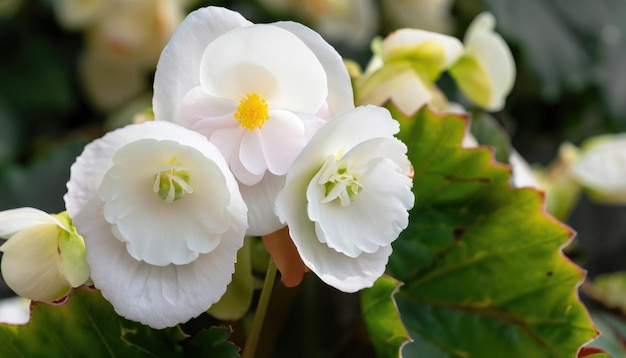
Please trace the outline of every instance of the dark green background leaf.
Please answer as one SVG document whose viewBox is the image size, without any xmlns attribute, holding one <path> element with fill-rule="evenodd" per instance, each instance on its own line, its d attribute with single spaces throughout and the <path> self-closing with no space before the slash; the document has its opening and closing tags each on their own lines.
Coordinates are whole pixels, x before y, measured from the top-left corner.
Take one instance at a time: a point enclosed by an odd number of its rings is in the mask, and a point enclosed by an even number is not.
<svg viewBox="0 0 626 358">
<path fill-rule="evenodd" d="M 99 291 L 83 287 L 74 291 L 67 302 L 58 306 L 37 302 L 32 305 L 30 322 L 22 326 L 0 325 L 0 356 L 5 357 L 140 357 L 153 357 L 158 356 L 144 348 L 151 346 L 162 347 L 170 346 L 165 353 L 170 357 L 182 356 L 182 349 L 176 343 L 184 337 L 177 327 L 157 332 L 137 323 L 123 319 L 114 312 L 111 304 L 102 297 Z M 132 345 L 125 342 L 121 337 L 135 331 Z M 163 341 L 164 337 L 171 340 Z"/>
<path fill-rule="evenodd" d="M 185 344 L 184 349 L 185 357 L 218 357 L 222 358 L 239 357 L 238 348 L 227 340 L 231 333 L 231 330 L 223 327 L 211 327 L 201 331 L 188 342 Z"/>
<path fill-rule="evenodd" d="M 142 324 L 124 319 L 115 313 L 110 303 L 103 298 L 98 290 L 82 287 L 73 292 L 68 301 L 59 305 L 37 302 L 32 305 L 30 322 L 25 325 L 17 325 L 0 324 L 0 357 L 182 357 L 184 352 L 184 357 L 237 357 L 238 348 L 226 341 L 231 331 L 225 328 L 210 327 L 185 343 L 186 336 L 179 327 L 156 330 Z"/>
</svg>

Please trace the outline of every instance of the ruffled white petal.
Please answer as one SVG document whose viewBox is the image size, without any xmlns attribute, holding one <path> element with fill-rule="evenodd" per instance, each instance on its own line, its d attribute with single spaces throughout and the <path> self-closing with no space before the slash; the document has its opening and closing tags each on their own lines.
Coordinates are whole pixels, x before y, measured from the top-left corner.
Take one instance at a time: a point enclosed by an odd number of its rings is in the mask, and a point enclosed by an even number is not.
<svg viewBox="0 0 626 358">
<path fill-rule="evenodd" d="M 226 190 L 216 190 L 225 188 L 224 176 L 216 165 L 197 150 L 174 141 L 146 139 L 141 139 L 128 144 L 119 149 L 114 156 L 114 166 L 107 172 L 99 192 L 101 200 L 105 202 L 104 213 L 106 218 L 114 227 L 116 237 L 127 244 L 128 251 L 136 260 L 143 260 L 154 265 L 163 266 L 171 263 L 178 264 L 186 264 L 195 259 L 199 253 L 208 253 L 219 243 L 221 233 L 225 231 L 230 221 L 224 210 L 231 198 Z M 180 200 L 169 203 L 164 202 L 153 190 L 155 177 L 154 170 L 171 160 L 173 156 L 184 166 L 188 167 L 191 178 L 188 184 L 194 191 Z M 162 225 L 153 225 L 157 221 Z M 219 156 L 216 150 L 214 155 Z"/>
<path fill-rule="evenodd" d="M 200 82 L 207 93 L 213 96 L 238 101 L 250 94 L 255 93 L 264 98 L 272 108 L 279 108 L 297 112 L 314 113 L 323 105 L 328 93 L 326 72 L 315 55 L 299 38 L 290 32 L 271 25 L 258 24 L 238 28 L 224 34 L 213 41 L 206 47 L 201 61 Z"/>
<path fill-rule="evenodd" d="M 397 237 L 397 233 L 406 226 L 408 219 L 405 211 L 413 205 L 413 195 L 410 190 L 410 179 L 401 177 L 409 173 L 409 164 L 405 154 L 407 148 L 392 137 L 398 130 L 398 124 L 384 108 L 368 106 L 355 108 L 331 120 L 316 133 L 298 157 L 287 175 L 285 187 L 278 195 L 276 202 L 276 211 L 280 219 L 288 225 L 292 239 L 304 263 L 325 282 L 345 292 L 353 292 L 369 286 L 383 273 L 391 250 L 389 243 Z M 307 189 L 327 160 L 347 152 L 354 148 L 354 154 L 346 154 L 349 173 L 351 168 L 363 173 L 362 180 L 372 192 L 361 191 L 352 202 L 345 207 L 336 202 L 311 204 L 317 208 L 312 211 L 306 209 L 312 201 L 322 195 L 321 190 L 307 198 Z M 362 243 L 354 245 L 344 240 L 343 234 L 354 240 L 363 239 L 347 232 L 340 224 L 354 228 L 362 234 L 368 231 L 358 226 L 375 227 L 375 234 L 390 235 L 394 237 L 366 237 Z M 326 205 L 334 205 L 337 211 L 326 211 Z M 330 240 L 336 248 L 341 248 L 346 254 L 329 246 Z M 319 219 L 320 228 L 316 231 L 315 219 Z M 389 224 L 388 220 L 392 220 L 391 227 L 377 228 Z M 363 203 L 356 204 L 364 193 Z M 382 218 L 381 211 L 391 212 Z M 324 225 L 330 220 L 336 220 L 329 226 Z M 318 236 L 321 230 L 326 234 L 322 237 Z M 340 217 L 331 217 L 341 211 Z M 373 154 L 375 158 L 367 158 Z"/>
<path fill-rule="evenodd" d="M 219 247 L 207 254 L 202 254 L 192 263 L 185 265 L 154 266 L 133 259 L 126 251 L 125 245 L 108 232 L 110 226 L 99 213 L 101 204 L 96 200 L 88 204 L 74 220 L 84 234 L 89 262 L 92 269 L 92 278 L 96 287 L 101 290 L 104 297 L 112 303 L 116 312 L 126 318 L 141 322 L 157 329 L 168 327 L 184 322 L 204 312 L 223 295 L 234 271 L 237 250 L 242 246 L 246 227 L 245 207 L 240 199 L 234 199 L 232 211 L 240 214 L 233 216 L 232 226 L 224 235 Z"/>
<path fill-rule="evenodd" d="M 237 182 L 228 170 L 227 164 L 216 148 L 208 142 L 204 136 L 168 122 L 149 122 L 138 125 L 132 125 L 112 132 L 88 145 L 72 167 L 70 180 L 65 198 L 69 212 L 78 231 L 84 236 L 94 284 L 113 305 L 116 311 L 124 317 L 144 323 L 157 329 L 176 325 L 202 313 L 221 297 L 230 281 L 238 248 L 242 246 L 247 225 L 246 206 L 238 190 Z M 198 250 L 197 258 L 188 264 L 159 266 L 135 259 L 128 252 L 127 245 L 115 236 L 123 233 L 110 224 L 103 214 L 104 203 L 98 196 L 98 191 L 105 174 L 114 164 L 112 158 L 117 150 L 127 144 L 144 138 L 163 141 L 174 141 L 193 148 L 213 163 L 223 175 L 224 182 L 208 180 L 201 171 L 193 193 L 187 195 L 192 199 L 196 189 L 228 192 L 231 200 L 226 209 L 230 222 L 225 231 L 214 226 L 220 218 L 209 218 L 211 229 L 219 232 L 203 232 L 209 237 L 217 233 L 221 238 L 212 251 L 205 253 L 207 246 L 196 240 L 198 233 L 189 230 L 189 223 L 207 220 L 203 215 L 212 215 L 211 203 L 206 203 L 206 196 L 201 196 L 196 204 L 191 200 L 188 207 L 182 206 L 169 214 L 183 221 L 160 220 L 159 208 L 163 208 L 164 202 L 157 202 L 160 206 L 140 208 L 146 212 L 137 214 L 136 228 L 123 235 L 138 235 L 143 232 L 163 239 L 164 234 L 155 234 L 159 230 L 176 236 L 193 238 L 187 242 L 189 249 Z M 149 212 L 154 212 L 153 220 L 149 223 Z M 177 226 L 179 230 L 173 232 L 169 226 Z M 184 203 L 187 196 L 174 203 Z M 96 171 L 92 167 L 99 164 L 100 170 Z M 213 176 L 212 168 L 206 175 Z"/>
<path fill-rule="evenodd" d="M 329 121 L 323 126 L 318 131 L 310 140 L 307 145 L 302 151 L 290 170 L 297 172 L 311 170 L 311 163 L 315 163 L 320 167 L 329 155 L 335 155 L 339 152 L 345 153 L 358 144 L 369 139 L 383 137 L 390 137 L 399 132 L 399 123 L 392 119 L 388 110 L 377 106 L 368 105 L 359 107 L 345 112 Z"/>
<path fill-rule="evenodd" d="M 187 17 L 179 26 L 162 52 L 158 63 L 154 81 L 153 109 L 155 114 L 155 119 L 181 123 L 180 110 L 182 99 L 188 91 L 200 84 L 200 61 L 207 45 L 223 34 L 235 28 L 252 24 L 238 13 L 227 9 L 216 7 L 205 7 L 192 12 Z"/>
<path fill-rule="evenodd" d="M 340 159 L 339 163 L 346 162 L 350 163 L 348 171 L 361 172 L 359 183 L 362 189 L 353 201 L 347 206 L 343 206 L 336 202 L 322 203 L 320 196 L 310 195 L 311 188 L 323 189 L 323 186 L 315 182 L 317 176 L 312 180 L 307 191 L 309 217 L 316 222 L 316 230 L 318 237 L 330 247 L 350 257 L 356 257 L 364 252 L 373 253 L 381 247 L 390 245 L 408 224 L 408 211 L 413 205 L 414 198 L 411 191 L 412 181 L 406 174 L 408 170 L 408 162 L 405 156 L 406 148 L 401 142 L 387 138 L 376 138 L 358 145 Z"/>
</svg>

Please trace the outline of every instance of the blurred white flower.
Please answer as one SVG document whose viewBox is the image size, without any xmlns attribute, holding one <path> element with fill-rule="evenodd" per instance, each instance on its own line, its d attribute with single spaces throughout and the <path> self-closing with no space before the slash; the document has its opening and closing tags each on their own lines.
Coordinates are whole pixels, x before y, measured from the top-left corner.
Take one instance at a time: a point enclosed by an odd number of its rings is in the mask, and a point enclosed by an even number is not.
<svg viewBox="0 0 626 358">
<path fill-rule="evenodd" d="M 376 1 L 370 0 L 261 0 L 262 3 L 275 12 L 301 17 L 325 38 L 332 42 L 341 42 L 349 46 L 360 47 L 367 45 L 378 29 L 378 12 Z"/>
<path fill-rule="evenodd" d="M 205 311 L 223 295 L 234 271 L 237 251 L 243 244 L 244 235 L 247 228 L 246 208 L 235 181 L 219 151 L 200 134 L 168 122 L 147 122 L 118 129 L 89 144 L 71 167 L 71 175 L 65 200 L 67 209 L 77 228 L 85 239 L 88 260 L 94 284 L 120 315 L 158 329 L 187 321 Z"/>
<path fill-rule="evenodd" d="M 80 74 L 87 94 L 94 105 L 99 109 L 108 110 L 118 107 L 148 89 L 146 78 L 155 67 L 162 49 L 183 17 L 187 0 L 53 0 L 52 4 L 59 23 L 66 28 L 85 31 L 87 44 L 79 64 Z"/>
<path fill-rule="evenodd" d="M 348 111 L 331 120 L 317 132 L 299 156 L 287 176 L 285 187 L 278 195 L 276 204 L 277 214 L 288 225 L 291 237 L 305 265 L 326 283 L 345 292 L 354 292 L 372 285 L 375 280 L 382 275 L 392 250 L 391 244 L 408 224 L 408 211 L 413 205 L 412 180 L 408 176 L 411 170 L 411 166 L 406 156 L 406 146 L 392 136 L 399 131 L 399 126 L 386 109 L 368 105 Z"/>
<path fill-rule="evenodd" d="M 516 73 L 514 59 L 508 46 L 501 36 L 494 31 L 496 23 L 495 18 L 491 13 L 485 12 L 478 15 L 469 26 L 464 39 L 465 52 L 461 58 L 448 70 L 464 95 L 477 105 L 491 111 L 497 111 L 503 108 L 506 96 L 510 93 L 515 81 Z"/>
<path fill-rule="evenodd" d="M 78 235 L 66 213 L 51 215 L 35 208 L 20 208 L 0 212 L 0 237 L 8 239 L 0 248 L 3 253 L 1 267 L 3 277 L 8 286 L 19 295 L 37 301 L 54 301 L 60 299 L 68 294 L 72 288 L 82 285 L 89 277 L 89 270 L 85 257 L 85 247 L 82 237 Z"/>
<path fill-rule="evenodd" d="M 397 28 L 414 28 L 441 33 L 451 33 L 453 25 L 453 20 L 451 14 L 451 8 L 453 4 L 451 0 L 386 0 L 381 2 L 382 12 L 389 23 Z"/>
<path fill-rule="evenodd" d="M 354 106 L 350 79 L 339 54 L 315 32 L 301 24 L 290 22 L 279 22 L 271 24 L 252 24 L 236 12 L 216 7 L 206 7 L 193 12 L 183 21 L 162 53 L 155 76 L 153 104 L 155 119 L 179 123 L 204 135 L 220 149 L 236 178 L 246 188 L 242 190 L 250 211 L 250 235 L 262 235 L 275 231 L 282 226 L 271 210 L 266 210 L 282 185 L 282 179 L 301 150 L 315 131 L 330 117 Z"/>
<path fill-rule="evenodd" d="M 626 203 L 626 134 L 618 134 L 616 135 L 605 135 L 593 138 L 585 142 L 581 150 L 579 159 L 573 166 L 572 171 L 574 178 L 583 186 L 589 190 L 592 197 L 597 201 L 607 203 L 622 204 Z"/>
<path fill-rule="evenodd" d="M 363 77 L 358 80 L 356 85 L 357 99 L 358 104 L 367 104 L 382 105 L 389 100 L 405 115 L 410 116 L 422 107 L 431 101 L 434 95 L 432 87 L 443 71 L 447 70 L 463 54 L 463 46 L 459 40 L 447 35 L 416 29 L 401 29 L 391 34 L 383 40 L 379 47 L 374 43 L 375 54 Z"/>
<path fill-rule="evenodd" d="M 18 297 L 13 297 L 0 299 L 0 323 L 16 324 L 14 325 L 24 324 L 28 322 L 30 318 L 30 307 L 31 301 L 26 298 L 17 296 Z"/>
</svg>

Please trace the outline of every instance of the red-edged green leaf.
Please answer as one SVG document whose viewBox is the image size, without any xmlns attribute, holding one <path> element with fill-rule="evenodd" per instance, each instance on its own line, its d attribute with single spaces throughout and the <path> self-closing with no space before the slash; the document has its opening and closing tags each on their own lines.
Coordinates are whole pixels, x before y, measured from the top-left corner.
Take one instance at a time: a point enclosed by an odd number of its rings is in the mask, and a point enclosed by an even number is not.
<svg viewBox="0 0 626 358">
<path fill-rule="evenodd" d="M 403 346 L 411 340 L 407 331 L 401 320 L 399 311 L 394 299 L 394 296 L 401 284 L 400 282 L 388 276 L 383 276 L 375 282 L 374 286 L 361 292 L 361 306 L 365 323 L 378 357 L 399 357 Z"/>
<path fill-rule="evenodd" d="M 465 118 L 452 115 L 436 115 L 426 108 L 403 125 L 403 135 L 409 147 L 409 156 L 414 167 L 415 208 L 411 211 L 409 227 L 394 244 L 394 251 L 388 267 L 390 273 L 405 283 L 396 296 L 402 317 L 414 341 L 403 348 L 406 357 L 574 357 L 581 346 L 598 334 L 577 294 L 577 288 L 583 278 L 583 271 L 562 255 L 561 248 L 572 236 L 572 231 L 545 213 L 543 194 L 533 189 L 514 189 L 509 186 L 510 169 L 494 161 L 492 152 L 486 148 L 464 149 L 460 147 L 467 123 Z"/>
<path fill-rule="evenodd" d="M 98 290 L 83 287 L 76 290 L 64 304 L 54 305 L 38 302 L 32 304 L 30 322 L 22 326 L 0 324 L 0 356 L 5 357 L 152 357 L 160 356 L 177 357 L 182 356 L 182 348 L 176 344 L 185 337 L 179 328 L 169 328 L 161 331 L 153 330 L 141 324 L 123 319 L 115 313 L 110 303 L 103 298 Z"/>
<path fill-rule="evenodd" d="M 590 347 L 583 347 L 580 351 L 577 356 L 577 358 L 611 358 L 611 356 L 602 350 L 598 348 Z"/>
</svg>

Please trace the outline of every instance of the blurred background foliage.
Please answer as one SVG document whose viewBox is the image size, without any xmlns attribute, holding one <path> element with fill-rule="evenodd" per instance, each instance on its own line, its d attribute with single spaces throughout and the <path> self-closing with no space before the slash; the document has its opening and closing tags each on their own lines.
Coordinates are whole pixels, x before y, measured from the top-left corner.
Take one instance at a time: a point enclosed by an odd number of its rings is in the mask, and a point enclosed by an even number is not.
<svg viewBox="0 0 626 358">
<path fill-rule="evenodd" d="M 512 145 L 528 162 L 546 165 L 556 156 L 562 142 L 578 145 L 591 135 L 626 132 L 626 0 L 462 0 L 254 0 L 211 1 L 205 0 L 0 0 L 0 183 L 0 210 L 31 205 L 49 212 L 63 212 L 63 196 L 70 166 L 85 144 L 109 130 L 131 122 L 136 114 L 150 107 L 152 78 L 160 50 L 183 17 L 195 8 L 210 5 L 224 6 L 240 12 L 254 23 L 293 19 L 317 29 L 341 54 L 365 67 L 371 56 L 370 41 L 375 36 L 385 36 L 397 28 L 412 27 L 447 33 L 462 38 L 469 23 L 480 11 L 489 10 L 497 17 L 497 29 L 511 46 L 517 64 L 517 81 L 504 110 L 493 115 L 510 138 Z M 626 209 L 621 206 L 597 205 L 584 196 L 567 221 L 578 233 L 577 243 L 567 253 L 589 271 L 590 277 L 626 269 Z M 608 325 L 618 337 L 626 337 L 626 325 L 622 319 L 625 307 L 610 308 L 611 318 L 595 315 L 602 326 Z M 450 99 L 463 103 L 463 99 L 443 77 L 441 86 Z M 594 299 L 606 305 L 604 292 Z"/>
</svg>

